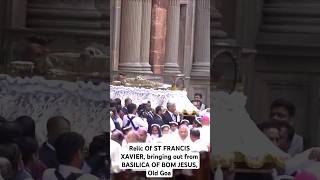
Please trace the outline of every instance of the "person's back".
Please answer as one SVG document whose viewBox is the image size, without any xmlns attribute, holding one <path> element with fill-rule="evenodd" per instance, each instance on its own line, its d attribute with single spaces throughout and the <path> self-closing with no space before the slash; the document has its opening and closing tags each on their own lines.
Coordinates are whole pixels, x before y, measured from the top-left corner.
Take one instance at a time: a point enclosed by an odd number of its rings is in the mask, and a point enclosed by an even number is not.
<svg viewBox="0 0 320 180">
<path fill-rule="evenodd" d="M 74 132 L 66 132 L 59 136 L 56 140 L 55 145 L 57 158 L 59 162 L 58 168 L 54 169 L 53 168 L 45 170 L 43 177 L 44 180 L 98 180 L 98 178 L 90 174 L 85 174 L 80 170 L 84 162 L 85 154 L 85 141 L 83 137 L 79 134 Z"/>
</svg>

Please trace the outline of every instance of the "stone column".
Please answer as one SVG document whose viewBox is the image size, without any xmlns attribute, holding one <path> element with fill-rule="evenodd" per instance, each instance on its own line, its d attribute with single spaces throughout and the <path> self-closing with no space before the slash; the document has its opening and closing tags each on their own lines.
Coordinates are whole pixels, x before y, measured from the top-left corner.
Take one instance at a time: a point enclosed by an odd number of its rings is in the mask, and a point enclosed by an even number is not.
<svg viewBox="0 0 320 180">
<path fill-rule="evenodd" d="M 161 74 L 163 70 L 164 59 L 165 51 L 165 46 L 166 28 L 167 10 L 166 8 L 168 4 L 167 5 L 167 0 L 153 0 L 152 14 L 152 18 L 151 39 L 150 61 L 150 62 L 152 66 L 152 70 L 154 74 Z"/>
<path fill-rule="evenodd" d="M 141 71 L 148 73 L 152 73 L 151 71 L 151 67 L 149 63 L 150 45 L 151 24 L 151 16 L 152 0 L 141 0 L 142 2 L 142 10 L 141 37 L 141 58 L 140 56 Z"/>
<path fill-rule="evenodd" d="M 165 56 L 164 73 L 173 74 L 179 74 L 180 72 L 178 62 L 179 38 L 179 34 L 180 14 L 180 5 L 179 0 L 169 0 L 167 26 L 166 43 Z"/>
<path fill-rule="evenodd" d="M 227 36 L 227 34 L 219 28 L 221 28 L 221 23 L 220 21 L 222 17 L 221 13 L 217 10 L 216 6 L 216 2 L 215 1 L 217 0 L 214 0 L 212 1 L 211 10 L 213 20 L 212 25 L 211 25 L 213 29 L 212 34 L 212 35 L 214 39 L 219 38 L 226 38 Z"/>
<path fill-rule="evenodd" d="M 111 25 L 112 25 L 110 29 L 111 29 L 111 60 L 113 67 L 112 65 L 112 70 L 118 70 L 119 58 L 120 37 L 120 32 L 121 14 L 121 0 L 112 0 L 111 3 Z"/>
<path fill-rule="evenodd" d="M 199 75 L 210 76 L 210 0 L 196 0 L 195 25 L 194 47 L 194 60 L 192 70 L 192 75 Z"/>
<path fill-rule="evenodd" d="M 121 12 L 121 20 L 120 53 L 120 57 L 119 70 L 122 71 L 136 72 L 140 72 L 141 66 L 140 62 L 141 38 L 142 16 L 142 1 L 138 0 L 122 0 Z"/>
</svg>

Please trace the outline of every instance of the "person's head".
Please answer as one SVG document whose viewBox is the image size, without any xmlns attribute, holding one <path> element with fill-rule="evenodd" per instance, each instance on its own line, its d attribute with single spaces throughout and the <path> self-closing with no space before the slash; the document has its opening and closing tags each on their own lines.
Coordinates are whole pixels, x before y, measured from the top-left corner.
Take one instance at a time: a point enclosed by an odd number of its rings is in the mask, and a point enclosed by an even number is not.
<svg viewBox="0 0 320 180">
<path fill-rule="evenodd" d="M 280 130 L 276 123 L 272 122 L 264 122 L 260 124 L 259 123 L 258 127 L 270 140 L 275 145 L 279 147 L 280 134 Z"/>
<path fill-rule="evenodd" d="M 120 131 L 116 129 L 116 130 L 113 131 L 111 135 L 111 139 L 117 142 L 121 145 L 123 140 L 124 140 L 124 134 Z"/>
<path fill-rule="evenodd" d="M 198 93 L 195 93 L 194 96 L 194 100 L 201 101 L 202 99 L 202 94 Z"/>
<path fill-rule="evenodd" d="M 170 126 L 166 124 L 162 126 L 161 127 L 161 131 L 162 135 L 169 134 Z"/>
<path fill-rule="evenodd" d="M 176 104 L 173 102 L 168 102 L 167 105 L 167 110 L 173 113 L 176 111 Z"/>
<path fill-rule="evenodd" d="M 161 135 L 160 126 L 157 124 L 152 124 L 151 127 L 151 135 L 154 136 L 160 137 Z"/>
<path fill-rule="evenodd" d="M 115 115 L 117 112 L 117 102 L 114 100 L 110 100 L 110 111 L 112 111 Z"/>
<path fill-rule="evenodd" d="M 148 131 L 147 128 L 142 126 L 143 127 L 139 127 L 138 132 L 137 130 L 139 137 L 139 142 L 146 142 L 147 137 L 148 133 L 147 135 Z"/>
<path fill-rule="evenodd" d="M 183 78 L 178 78 L 176 81 L 176 88 L 179 90 L 183 90 L 184 88 L 184 82 Z"/>
<path fill-rule="evenodd" d="M 117 106 L 121 106 L 121 99 L 119 98 L 118 98 L 114 99 L 114 100 Z"/>
<path fill-rule="evenodd" d="M 137 132 L 133 130 L 129 131 L 126 137 L 127 144 L 128 143 L 138 143 L 139 141 L 139 136 Z"/>
<path fill-rule="evenodd" d="M 25 166 L 32 166 L 38 159 L 38 143 L 34 138 L 28 137 L 24 137 L 17 140 L 17 144 L 21 152 L 23 162 Z"/>
<path fill-rule="evenodd" d="M 180 138 L 184 140 L 185 139 L 188 137 L 188 127 L 185 125 L 181 125 L 179 128 L 179 132 L 178 130 Z"/>
<path fill-rule="evenodd" d="M 124 114 L 125 115 L 122 110 L 121 106 L 118 106 L 117 109 L 117 113 L 120 118 L 123 119 Z"/>
<path fill-rule="evenodd" d="M 128 114 L 136 114 L 137 110 L 137 108 L 136 104 L 132 103 L 127 106 L 128 112 Z"/>
<path fill-rule="evenodd" d="M 85 141 L 83 137 L 79 134 L 75 132 L 65 132 L 58 137 L 55 142 L 55 146 L 57 158 L 60 164 L 65 165 L 67 165 L 75 167 L 79 169 L 81 169 L 82 166 L 86 156 L 86 152 Z"/>
<path fill-rule="evenodd" d="M 191 102 L 196 108 L 200 110 L 201 108 L 202 102 L 199 100 L 192 100 Z"/>
<path fill-rule="evenodd" d="M 208 116 L 205 116 L 201 117 L 201 125 L 204 126 L 209 126 L 210 124 L 210 118 Z"/>
<path fill-rule="evenodd" d="M 25 136 L 35 138 L 35 122 L 31 117 L 27 116 L 22 116 L 18 117 L 15 121 L 22 130 L 22 135 Z"/>
<path fill-rule="evenodd" d="M 22 137 L 22 131 L 21 127 L 17 125 L 17 124 L 13 122 L 8 121 L 1 124 L 0 125 L 0 143 L 3 143 L 14 142 L 15 139 Z"/>
<path fill-rule="evenodd" d="M 130 98 L 126 98 L 125 101 L 125 107 L 129 107 L 127 106 L 132 103 L 132 100 Z"/>
<path fill-rule="evenodd" d="M 18 146 L 14 143 L 4 143 L 0 144 L 0 153 L 1 157 L 8 159 L 10 163 L 12 168 L 10 169 L 14 172 L 12 173 L 17 173 L 22 167 L 22 160 L 21 153 Z"/>
<path fill-rule="evenodd" d="M 184 119 L 182 120 L 180 125 L 183 125 L 188 126 L 189 125 L 189 121 L 186 119 Z"/>
<path fill-rule="evenodd" d="M 49 118 L 47 122 L 47 133 L 48 141 L 53 144 L 54 144 L 55 139 L 60 135 L 66 132 L 70 132 L 71 129 L 69 120 L 61 116 L 56 116 Z"/>
<path fill-rule="evenodd" d="M 14 174 L 13 175 L 12 166 L 10 162 L 7 158 L 1 157 L 0 158 L 0 174 L 2 177 L 2 178 L 6 180 L 7 179 L 12 179 Z"/>
<path fill-rule="evenodd" d="M 193 128 L 190 130 L 190 138 L 192 142 L 194 142 L 199 139 L 200 139 L 200 133 L 199 129 Z"/>
<path fill-rule="evenodd" d="M 151 102 L 149 100 L 146 104 L 146 110 L 148 111 L 152 111 L 152 109 Z"/>
<path fill-rule="evenodd" d="M 278 99 L 274 101 L 273 101 L 270 108 L 270 119 L 274 121 L 286 121 L 293 125 L 293 120 L 295 116 L 296 111 L 295 107 L 293 103 L 287 100 L 283 99 Z"/>
<path fill-rule="evenodd" d="M 277 126 L 278 126 L 280 130 L 279 134 L 280 132 L 279 146 L 283 151 L 288 152 L 288 150 L 290 146 L 295 133 L 295 131 L 294 129 L 288 122 L 284 121 L 277 121 Z"/>
<path fill-rule="evenodd" d="M 105 154 L 107 152 L 107 148 L 106 143 L 107 145 L 107 140 L 106 135 L 102 134 L 104 135 L 101 135 L 95 136 L 89 146 L 89 156 L 92 157 L 99 154 Z"/>
<path fill-rule="evenodd" d="M 163 106 L 157 106 L 155 110 L 156 114 L 160 116 L 163 114 L 164 114 L 165 110 Z"/>
<path fill-rule="evenodd" d="M 170 130 L 173 132 L 175 132 L 178 126 L 178 123 L 177 123 L 173 121 L 168 123 L 170 124 Z"/>
</svg>

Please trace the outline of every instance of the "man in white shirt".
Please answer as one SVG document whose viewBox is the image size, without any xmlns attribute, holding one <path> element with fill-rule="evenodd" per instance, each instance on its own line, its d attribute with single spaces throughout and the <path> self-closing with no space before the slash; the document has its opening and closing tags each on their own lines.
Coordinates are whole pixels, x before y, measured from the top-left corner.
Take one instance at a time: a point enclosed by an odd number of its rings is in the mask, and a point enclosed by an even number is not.
<svg viewBox="0 0 320 180">
<path fill-rule="evenodd" d="M 200 130 L 200 139 L 209 146 L 210 144 L 210 118 L 206 116 L 204 116 L 201 118 L 201 122 L 202 128 Z"/>
<path fill-rule="evenodd" d="M 117 142 L 111 139 L 110 140 L 110 151 L 111 167 L 111 173 L 119 173 L 121 171 L 120 166 L 120 159 L 119 159 L 120 157 L 121 145 Z"/>
<path fill-rule="evenodd" d="M 191 144 L 191 139 L 189 138 L 189 134 L 188 127 L 185 125 L 180 125 L 178 132 L 179 136 L 178 137 L 178 141 L 176 142 L 180 143 L 184 143 Z"/>
<path fill-rule="evenodd" d="M 191 150 L 197 152 L 201 152 L 203 151 L 208 152 L 209 150 L 207 145 L 203 142 L 202 141 L 200 138 L 200 133 L 199 129 L 195 128 L 192 128 L 190 131 L 190 138 L 193 143 L 192 142 L 192 146 Z"/>
<path fill-rule="evenodd" d="M 56 139 L 55 144 L 56 153 L 59 164 L 58 168 L 56 169 L 51 168 L 46 170 L 43 175 L 43 180 L 58 180 L 67 179 L 86 180 L 90 179 L 91 180 L 98 180 L 98 178 L 90 174 L 85 174 L 80 170 L 84 162 L 86 153 L 85 142 L 84 138 L 80 134 L 73 132 L 66 132 L 61 135 Z"/>
<path fill-rule="evenodd" d="M 294 119 L 296 111 L 295 107 L 293 103 L 287 100 L 283 99 L 278 99 L 274 101 L 273 101 L 270 108 L 270 120 L 277 121 L 285 121 L 289 123 L 293 128 L 294 126 Z M 303 142 L 303 138 L 297 134 L 295 133 L 292 140 L 290 145 L 288 149 L 288 153 L 293 156 L 296 154 L 300 153 L 303 151 L 304 147 Z"/>
<path fill-rule="evenodd" d="M 139 127 L 146 127 L 148 130 L 148 122 L 144 119 L 141 118 L 136 115 L 137 110 L 137 106 L 133 103 L 129 104 L 127 108 L 128 108 L 128 114 L 123 117 L 123 126 L 124 128 L 128 127 L 132 127 L 135 131 L 137 131 Z"/>
</svg>

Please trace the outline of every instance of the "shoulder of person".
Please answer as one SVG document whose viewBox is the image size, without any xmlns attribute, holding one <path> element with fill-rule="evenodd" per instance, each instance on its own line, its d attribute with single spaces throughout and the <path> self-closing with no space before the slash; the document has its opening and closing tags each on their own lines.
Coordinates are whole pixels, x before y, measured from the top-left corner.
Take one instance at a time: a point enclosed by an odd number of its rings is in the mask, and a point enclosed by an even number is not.
<svg viewBox="0 0 320 180">
<path fill-rule="evenodd" d="M 55 169 L 53 168 L 48 168 L 50 169 L 46 169 L 43 173 L 43 178 L 41 179 L 52 179 L 52 177 L 55 177 L 54 172 L 55 174 Z"/>
</svg>

